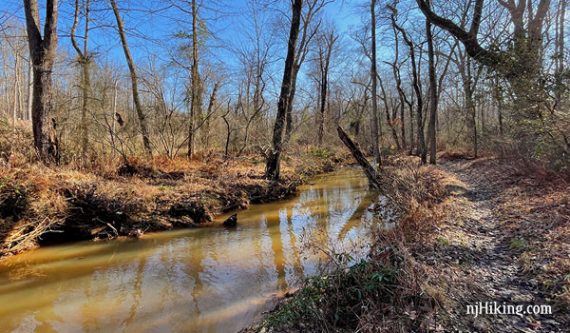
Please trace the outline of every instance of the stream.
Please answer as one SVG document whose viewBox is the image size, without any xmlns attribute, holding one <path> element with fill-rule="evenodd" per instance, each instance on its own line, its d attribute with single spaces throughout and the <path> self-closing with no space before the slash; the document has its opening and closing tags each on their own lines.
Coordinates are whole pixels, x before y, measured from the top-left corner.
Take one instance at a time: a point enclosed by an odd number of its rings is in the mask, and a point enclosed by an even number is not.
<svg viewBox="0 0 570 333">
<path fill-rule="evenodd" d="M 144 235 L 141 239 L 78 243 L 42 248 L 0 261 L 0 332 L 236 332 L 252 323 L 275 305 L 280 296 L 299 285 L 304 277 L 318 274 L 329 260 L 326 252 L 347 252 L 358 258 L 368 252 L 370 214 L 366 208 L 378 195 L 368 191 L 367 180 L 358 169 L 347 169 L 320 177 L 299 188 L 298 195 L 288 200 L 253 206 L 248 210 L 238 212 L 238 227 L 229 230 L 219 225 L 229 215 L 217 217 L 215 225 L 201 228 Z"/>
</svg>

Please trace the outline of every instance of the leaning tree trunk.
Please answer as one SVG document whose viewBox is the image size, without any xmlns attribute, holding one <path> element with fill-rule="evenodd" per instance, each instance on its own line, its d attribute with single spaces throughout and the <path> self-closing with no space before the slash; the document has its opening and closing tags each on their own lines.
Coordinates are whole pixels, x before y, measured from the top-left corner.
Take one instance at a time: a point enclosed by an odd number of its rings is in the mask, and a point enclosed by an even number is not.
<svg viewBox="0 0 570 333">
<path fill-rule="evenodd" d="M 59 150 L 56 132 L 56 122 L 53 95 L 52 72 L 56 54 L 57 40 L 58 0 L 47 0 L 45 14 L 44 37 L 40 34 L 38 0 L 24 0 L 24 5 L 30 54 L 33 65 L 32 114 L 34 145 L 39 158 L 45 163 L 58 162 Z"/>
<path fill-rule="evenodd" d="M 369 186 L 380 190 L 380 184 L 379 180 L 380 178 L 374 167 L 370 164 L 362 152 L 358 144 L 354 142 L 342 128 L 338 125 L 337 130 L 340 139 L 350 151 L 353 156 L 362 168 L 369 181 Z"/>
</svg>

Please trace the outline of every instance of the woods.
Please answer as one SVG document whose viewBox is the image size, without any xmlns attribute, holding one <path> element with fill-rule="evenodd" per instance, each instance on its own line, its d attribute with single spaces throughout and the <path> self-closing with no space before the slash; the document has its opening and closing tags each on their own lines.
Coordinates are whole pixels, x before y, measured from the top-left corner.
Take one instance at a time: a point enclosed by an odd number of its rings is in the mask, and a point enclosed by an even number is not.
<svg viewBox="0 0 570 333">
<path fill-rule="evenodd" d="M 108 317 L 132 331 L 221 331 L 242 329 L 263 313 L 263 322 L 251 331 L 291 331 L 428 332 L 459 331 L 520 332 L 557 331 L 570 325 L 570 316 L 564 311 L 570 303 L 570 217 L 568 191 L 570 177 L 570 0 L 147 0 L 1 0 L 0 5 L 0 284 L 6 283 L 5 293 L 1 293 L 0 322 L 9 317 L 12 330 L 38 324 L 38 330 L 69 330 L 69 322 L 87 331 L 109 329 Z M 553 306 L 553 317 L 525 316 L 498 318 L 465 316 L 465 306 L 492 298 L 500 303 Z M 36 248 L 82 240 L 105 242 L 49 251 L 25 266 L 3 259 Z M 90 300 L 105 277 L 110 281 L 93 305 L 82 305 L 78 314 L 61 315 L 58 302 L 70 295 Z M 51 297 L 19 299 L 28 287 L 53 290 Z M 161 301 L 143 299 L 142 285 L 160 288 Z M 76 260 L 65 274 L 57 273 L 59 262 L 88 258 L 76 273 Z M 346 242 L 355 247 L 362 258 L 344 248 Z M 157 236 L 152 232 L 190 229 Z M 134 303 L 108 305 L 110 299 Z M 15 311 L 9 303 L 19 301 Z"/>
<path fill-rule="evenodd" d="M 129 34 L 154 44 L 122 17 L 121 2 L 78 0 L 68 4 L 47 0 L 43 31 L 37 1 L 24 1 L 19 5 L 25 13 L 26 37 L 16 35 L 25 25 L 12 17 L 2 22 L 3 113 L 11 127 L 33 127 L 35 151 L 40 160 L 51 163 L 86 165 L 96 160 L 112 158 L 119 149 L 121 157 L 154 154 L 178 157 L 185 146 L 188 158 L 226 149 L 231 156 L 260 152 L 267 158 L 267 178 L 278 180 L 281 157 L 299 144 L 310 149 L 329 149 L 341 140 L 334 134 L 337 124 L 348 128 L 379 167 L 382 155 L 401 151 L 420 156 L 422 163 L 437 163 L 437 152 L 451 148 L 468 150 L 475 158 L 484 150 L 518 157 L 566 170 L 568 162 L 568 66 L 566 1 L 500 1 L 496 4 L 479 0 L 456 3 L 462 11 L 447 15 L 450 5 L 436 1 L 372 1 L 355 6 L 362 22 L 340 34 L 328 12 L 339 6 L 334 1 L 312 0 L 283 7 L 290 17 L 289 24 L 271 17 L 263 0 L 250 0 L 247 5 L 245 39 L 226 48 L 239 62 L 218 62 L 214 44 L 226 33 L 218 30 L 212 17 L 223 17 L 222 2 L 207 6 L 199 1 L 174 1 L 155 10 L 186 18 L 181 26 L 170 30 L 173 38 L 147 55 L 129 45 Z M 99 50 L 102 37 L 115 41 L 123 50 L 125 66 L 116 66 Z M 75 14 L 67 21 L 69 38 L 58 46 L 58 11 L 62 8 Z M 122 124 L 107 136 L 97 136 L 118 122 Z M 233 111 L 226 114 L 229 130 L 222 116 L 227 102 Z M 29 45 L 28 53 L 19 46 L 24 37 Z M 276 35 L 288 29 L 288 41 Z M 278 49 L 286 44 L 287 54 L 280 55 Z M 92 14 L 106 11 L 113 15 L 104 17 Z M 273 21 L 277 30 L 262 28 Z M 77 67 L 64 67 L 69 61 L 76 61 Z M 285 56 L 279 75 L 279 56 Z M 92 29 L 105 24 L 112 29 Z M 117 112 L 108 111 L 116 101 Z M 112 89 L 118 94 L 114 103 Z M 30 120 L 25 109 L 32 110 Z"/>
</svg>

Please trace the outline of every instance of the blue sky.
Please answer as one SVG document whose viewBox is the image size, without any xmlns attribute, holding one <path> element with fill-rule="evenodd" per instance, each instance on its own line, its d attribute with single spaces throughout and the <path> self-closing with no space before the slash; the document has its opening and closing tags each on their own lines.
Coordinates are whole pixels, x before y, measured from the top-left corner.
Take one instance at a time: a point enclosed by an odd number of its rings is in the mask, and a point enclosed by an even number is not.
<svg viewBox="0 0 570 333">
<path fill-rule="evenodd" d="M 189 29 L 190 19 L 189 15 L 169 6 L 170 1 L 148 0 L 141 1 L 131 0 L 117 0 L 118 5 L 122 12 L 128 32 L 128 36 L 134 56 L 139 60 L 146 58 L 151 54 L 165 59 L 170 57 L 164 48 L 172 39 L 173 34 L 177 31 Z M 203 6 L 202 14 L 207 20 L 208 27 L 215 35 L 217 39 L 209 41 L 212 47 L 211 52 L 225 62 L 232 62 L 231 57 L 224 48 L 230 45 L 239 45 L 240 41 L 244 39 L 244 23 L 247 19 L 247 0 L 218 0 L 214 3 L 210 0 L 199 0 Z M 112 62 L 124 62 L 124 57 L 115 32 L 108 26 L 115 23 L 106 0 L 92 0 L 94 9 L 93 17 L 94 25 L 104 25 L 93 30 L 90 37 L 91 48 Z M 332 20 L 341 34 L 360 22 L 359 9 L 354 6 L 364 2 L 357 0 L 347 1 L 337 0 L 327 6 L 325 13 L 327 20 Z M 69 36 L 69 31 L 72 23 L 74 6 L 74 0 L 60 0 L 60 18 L 59 23 L 60 49 L 72 51 Z M 9 17 L 24 23 L 23 0 L 0 0 L 0 18 Z M 287 10 L 288 0 L 266 0 L 272 8 L 280 8 L 281 12 L 276 12 L 276 16 Z M 42 7 L 46 0 L 39 0 Z M 81 27 L 78 27 L 78 35 L 81 35 Z M 286 33 L 283 39 L 287 38 Z"/>
<path fill-rule="evenodd" d="M 173 37 L 177 31 L 191 32 L 191 15 L 169 5 L 174 1 L 181 4 L 182 0 L 116 0 L 124 19 L 131 51 L 138 65 L 144 67 L 151 58 L 159 65 L 171 63 L 173 57 L 178 57 L 172 52 L 180 41 Z M 247 36 L 251 27 L 248 23 L 248 4 L 250 0 L 197 0 L 201 5 L 201 17 L 206 20 L 209 29 L 216 38 L 210 38 L 208 45 L 207 62 L 221 64 L 226 74 L 223 88 L 229 96 L 237 94 L 235 87 L 239 78 L 238 62 L 234 50 L 249 42 Z M 107 0 L 92 0 L 92 30 L 90 34 L 90 51 L 96 52 L 96 60 L 99 64 L 110 63 L 124 71 L 125 79 L 127 69 L 124 55 L 115 28 L 115 20 Z M 344 40 L 342 48 L 344 52 L 356 47 L 356 43 L 351 43 L 348 32 L 360 24 L 363 15 L 367 18 L 367 0 L 336 0 L 326 6 L 323 15 L 324 19 L 333 24 Z M 277 98 L 288 36 L 288 27 L 284 26 L 275 36 L 274 61 L 268 70 L 272 78 L 268 86 L 269 97 Z M 68 52 L 72 59 L 75 55 L 70 42 L 69 33 L 73 20 L 74 6 L 75 0 L 60 0 L 59 41 L 59 50 Z M 13 21 L 24 22 L 23 0 L 0 0 L 0 19 L 8 17 Z M 290 15 L 290 0 L 256 0 L 269 5 L 273 12 L 267 12 L 269 24 Z M 313 92 L 312 81 L 304 75 L 309 69 L 309 64 L 304 64 L 300 78 L 298 97 L 300 102 L 305 92 Z M 188 77 L 188 73 L 170 65 L 167 83 L 170 87 L 177 85 Z M 340 64 L 334 68 L 339 76 L 343 76 Z M 83 26 L 80 24 L 77 31 L 78 36 L 82 35 Z M 39 0 L 41 8 L 46 0 Z M 351 65 L 357 59 L 350 59 Z M 359 51 L 355 56 L 361 56 Z M 268 25 L 267 30 L 272 30 Z"/>
</svg>

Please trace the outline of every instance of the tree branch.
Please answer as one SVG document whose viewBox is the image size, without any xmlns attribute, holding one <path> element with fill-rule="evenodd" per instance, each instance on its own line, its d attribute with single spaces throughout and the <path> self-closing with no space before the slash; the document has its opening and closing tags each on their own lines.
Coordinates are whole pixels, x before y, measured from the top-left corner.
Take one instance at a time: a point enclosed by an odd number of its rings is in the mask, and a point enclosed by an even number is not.
<svg viewBox="0 0 570 333">
<path fill-rule="evenodd" d="M 477 0 L 475 7 L 473 21 L 469 32 L 460 27 L 452 21 L 442 17 L 433 12 L 426 0 L 416 0 L 417 3 L 420 9 L 428 20 L 435 25 L 445 30 L 460 41 L 465 47 L 468 54 L 480 62 L 495 69 L 500 67 L 500 65 L 503 61 L 501 55 L 483 48 L 479 43 L 477 39 L 477 35 L 481 20 L 481 16 L 484 0 Z"/>
</svg>

